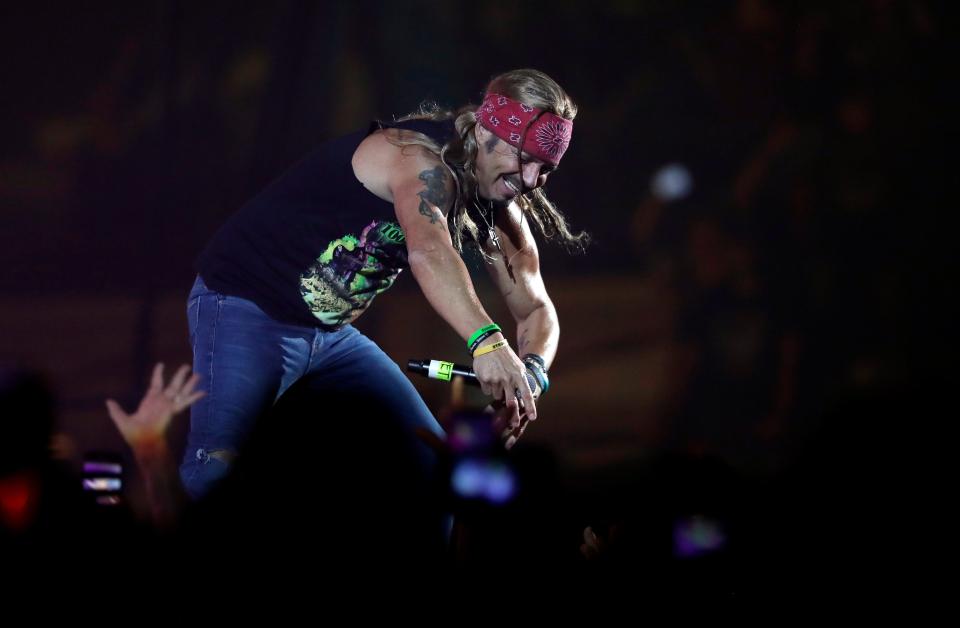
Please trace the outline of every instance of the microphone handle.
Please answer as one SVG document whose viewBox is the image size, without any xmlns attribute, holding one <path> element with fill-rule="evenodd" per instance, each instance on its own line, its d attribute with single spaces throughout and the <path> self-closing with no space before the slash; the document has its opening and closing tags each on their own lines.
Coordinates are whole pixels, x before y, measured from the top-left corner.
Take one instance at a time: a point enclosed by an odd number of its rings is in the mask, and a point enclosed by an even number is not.
<svg viewBox="0 0 960 628">
<path fill-rule="evenodd" d="M 434 379 L 445 381 L 450 381 L 453 376 L 461 376 L 467 385 L 480 386 L 480 382 L 472 368 L 464 365 L 438 360 L 421 360 L 409 359 L 406 370 Z M 526 372 L 527 383 L 531 390 L 536 390 L 537 384 L 536 380 L 530 373 Z"/>
<path fill-rule="evenodd" d="M 432 379 L 436 379 L 444 381 L 450 381 L 453 376 L 459 376 L 463 378 L 466 383 L 475 386 L 479 386 L 480 384 L 475 373 L 471 367 L 451 362 L 436 360 L 414 360 L 408 360 L 407 371 L 420 374 Z"/>
</svg>

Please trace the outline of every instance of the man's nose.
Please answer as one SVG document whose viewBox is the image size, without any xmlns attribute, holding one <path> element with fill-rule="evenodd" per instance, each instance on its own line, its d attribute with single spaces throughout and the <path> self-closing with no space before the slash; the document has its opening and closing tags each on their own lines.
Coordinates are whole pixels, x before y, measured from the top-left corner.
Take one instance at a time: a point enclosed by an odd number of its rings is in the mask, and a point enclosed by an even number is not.
<svg viewBox="0 0 960 628">
<path fill-rule="evenodd" d="M 538 180 L 540 176 L 540 172 L 542 167 L 541 164 L 531 162 L 523 165 L 523 180 L 526 188 L 531 189 L 537 187 Z"/>
</svg>

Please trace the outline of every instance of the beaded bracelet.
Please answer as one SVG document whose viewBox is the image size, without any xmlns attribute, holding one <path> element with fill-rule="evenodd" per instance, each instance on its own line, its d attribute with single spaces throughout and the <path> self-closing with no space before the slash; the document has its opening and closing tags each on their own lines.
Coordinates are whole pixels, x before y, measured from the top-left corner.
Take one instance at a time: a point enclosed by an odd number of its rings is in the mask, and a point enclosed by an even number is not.
<svg viewBox="0 0 960 628">
<path fill-rule="evenodd" d="M 531 360 L 536 362 L 546 372 L 546 366 L 545 361 L 543 357 L 537 354 L 533 353 L 526 353 L 522 358 L 523 361 Z"/>
<path fill-rule="evenodd" d="M 540 364 L 534 360 L 525 359 L 524 362 L 528 372 L 537 380 L 541 390 L 541 396 L 549 390 L 550 385 L 546 370 L 542 368 Z"/>
</svg>

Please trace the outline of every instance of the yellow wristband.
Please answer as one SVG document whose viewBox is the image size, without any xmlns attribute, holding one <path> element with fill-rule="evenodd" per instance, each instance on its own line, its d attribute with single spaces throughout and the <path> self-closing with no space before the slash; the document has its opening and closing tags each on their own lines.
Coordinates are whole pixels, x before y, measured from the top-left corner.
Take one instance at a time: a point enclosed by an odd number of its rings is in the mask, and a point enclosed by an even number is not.
<svg viewBox="0 0 960 628">
<path fill-rule="evenodd" d="M 473 357 L 475 358 L 499 349 L 507 345 L 507 340 L 501 340 L 489 345 L 479 348 L 474 352 Z"/>
</svg>

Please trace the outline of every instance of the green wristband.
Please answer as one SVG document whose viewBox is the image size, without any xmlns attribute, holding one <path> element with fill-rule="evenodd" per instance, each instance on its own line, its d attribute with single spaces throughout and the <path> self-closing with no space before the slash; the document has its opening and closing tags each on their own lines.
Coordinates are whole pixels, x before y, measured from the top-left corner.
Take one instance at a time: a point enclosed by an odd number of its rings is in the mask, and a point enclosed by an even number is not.
<svg viewBox="0 0 960 628">
<path fill-rule="evenodd" d="M 477 338 L 482 335 L 486 333 L 491 331 L 496 332 L 500 332 L 501 328 L 495 323 L 491 324 L 480 328 L 472 334 L 467 342 L 468 349 L 472 346 Z"/>
</svg>

